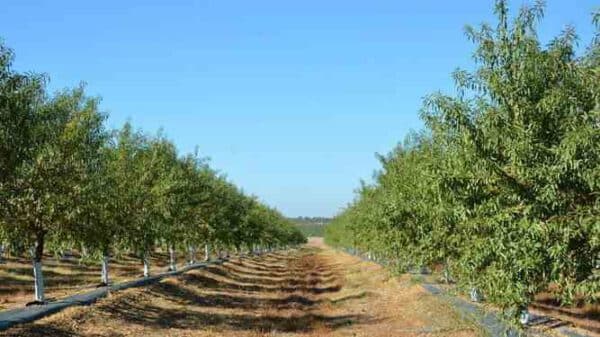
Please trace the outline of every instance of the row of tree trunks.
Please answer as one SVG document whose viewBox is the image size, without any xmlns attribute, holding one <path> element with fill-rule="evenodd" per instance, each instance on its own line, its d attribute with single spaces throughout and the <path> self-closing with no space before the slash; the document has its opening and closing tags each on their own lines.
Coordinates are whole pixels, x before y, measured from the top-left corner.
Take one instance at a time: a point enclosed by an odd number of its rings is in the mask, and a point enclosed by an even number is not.
<svg viewBox="0 0 600 337">
<path fill-rule="evenodd" d="M 35 290 L 34 301 L 29 304 L 41 304 L 45 303 L 44 285 L 44 280 L 42 268 L 42 262 L 44 247 L 44 232 L 37 235 L 35 244 L 32 250 L 33 260 L 34 290 Z M 100 286 L 108 286 L 110 283 L 109 272 L 110 256 L 109 252 L 105 252 L 102 257 L 101 264 Z M 141 258 L 143 266 L 143 277 L 150 277 L 150 268 L 149 253 L 144 253 Z M 174 248 L 171 244 L 168 249 L 169 251 L 169 271 L 176 271 L 176 253 Z M 196 246 L 189 246 L 189 258 L 188 262 L 190 265 L 196 263 Z M 253 254 L 260 254 L 271 250 L 271 248 L 266 249 L 258 245 L 253 245 L 250 252 Z M 210 244 L 204 244 L 204 261 L 210 261 Z M 229 251 L 218 249 L 216 252 L 219 258 L 229 258 Z M 5 245 L 0 245 L 0 259 L 5 251 Z M 241 253 L 240 248 L 237 253 Z"/>
</svg>

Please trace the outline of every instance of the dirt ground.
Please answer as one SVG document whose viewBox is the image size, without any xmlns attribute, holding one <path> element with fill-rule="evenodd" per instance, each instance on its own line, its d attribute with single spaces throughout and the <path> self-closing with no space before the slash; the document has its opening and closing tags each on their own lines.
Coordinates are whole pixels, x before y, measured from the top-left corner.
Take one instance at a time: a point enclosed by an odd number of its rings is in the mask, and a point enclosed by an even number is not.
<svg viewBox="0 0 600 337">
<path fill-rule="evenodd" d="M 47 300 L 51 300 L 95 289 L 100 282 L 100 263 L 81 264 L 78 253 L 73 252 L 73 254 L 60 258 L 48 255 L 44 256 L 43 267 Z M 31 261 L 27 258 L 7 257 L 0 266 L 0 310 L 3 310 L 22 307 L 34 299 L 33 278 Z M 127 255 L 112 259 L 109 267 L 111 282 L 121 282 L 138 278 L 142 276 L 143 268 L 140 259 L 133 256 Z M 168 254 L 157 252 L 150 257 L 151 273 L 163 272 L 167 270 Z M 179 256 L 179 265 L 183 264 L 184 256 Z"/>
<path fill-rule="evenodd" d="M 460 319 L 453 309 L 441 300 L 428 294 L 422 287 L 408 279 L 394 278 L 379 266 L 326 248 L 317 240 L 312 240 L 308 246 L 298 250 L 255 257 L 236 258 L 222 265 L 191 271 L 178 277 L 169 278 L 149 287 L 132 289 L 115 293 L 91 306 L 71 308 L 31 324 L 21 325 L 0 333 L 0 336 L 147 336 L 366 336 L 479 336 L 483 333 L 475 326 Z"/>
</svg>

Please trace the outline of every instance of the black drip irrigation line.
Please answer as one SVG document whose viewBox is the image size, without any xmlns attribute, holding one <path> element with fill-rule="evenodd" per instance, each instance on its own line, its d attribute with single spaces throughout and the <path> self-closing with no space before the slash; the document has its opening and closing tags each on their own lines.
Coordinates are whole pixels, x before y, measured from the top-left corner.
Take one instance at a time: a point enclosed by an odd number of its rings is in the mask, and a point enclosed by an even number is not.
<svg viewBox="0 0 600 337">
<path fill-rule="evenodd" d="M 462 318 L 475 323 L 481 327 L 489 335 L 495 337 L 522 337 L 526 336 L 547 337 L 553 337 L 548 334 L 537 331 L 526 331 L 528 326 L 543 324 L 552 320 L 550 317 L 531 314 L 530 323 L 525 328 L 525 330 L 519 330 L 505 321 L 496 313 L 486 310 L 480 306 L 468 301 L 453 295 L 436 285 L 431 283 L 421 283 L 421 286 L 432 295 L 440 297 L 453 306 L 461 316 Z M 370 258 L 354 249 L 344 247 L 340 249 L 348 254 L 359 258 L 364 261 L 376 263 L 384 267 L 390 266 L 388 262 L 377 259 Z M 592 336 L 575 330 L 567 326 L 557 328 L 557 331 L 569 337 L 592 337 Z M 412 274 L 426 274 L 430 273 L 417 270 L 408 272 Z"/>
<path fill-rule="evenodd" d="M 108 293 L 132 288 L 145 286 L 159 281 L 165 278 L 179 275 L 191 270 L 198 269 L 213 265 L 220 265 L 229 260 L 231 258 L 219 258 L 207 262 L 203 262 L 185 266 L 176 271 L 172 271 L 111 285 L 107 287 L 103 287 L 84 293 L 70 296 L 41 305 L 33 305 L 22 308 L 0 311 L 0 331 L 2 331 L 19 324 L 29 323 L 61 311 L 69 307 L 76 306 L 84 306 L 93 304 L 99 299 L 106 297 Z M 245 254 L 240 254 L 239 257 L 248 256 Z"/>
</svg>

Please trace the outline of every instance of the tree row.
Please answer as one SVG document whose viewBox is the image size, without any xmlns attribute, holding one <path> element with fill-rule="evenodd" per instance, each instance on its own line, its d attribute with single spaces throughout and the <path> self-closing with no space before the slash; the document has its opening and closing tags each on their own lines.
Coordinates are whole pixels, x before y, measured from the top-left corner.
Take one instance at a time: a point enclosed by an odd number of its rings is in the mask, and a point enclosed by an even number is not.
<svg viewBox="0 0 600 337">
<path fill-rule="evenodd" d="M 448 281 L 454 282 L 475 300 L 483 299 L 501 306 L 509 317 L 526 322 L 528 318 L 527 308 L 538 292 L 551 291 L 564 304 L 584 301 L 597 303 L 600 293 L 600 127 L 600 13 L 594 14 L 593 21 L 597 29 L 593 41 L 581 53 L 575 32 L 568 26 L 561 35 L 544 45 L 538 38 L 536 25 L 543 16 L 542 4 L 523 8 L 513 16 L 509 13 L 506 1 L 496 1 L 495 11 L 498 20 L 496 25 L 483 24 L 480 28 L 467 27 L 467 37 L 476 44 L 474 55 L 476 69 L 472 72 L 457 70 L 453 75 L 457 92 L 452 95 L 437 93 L 427 96 L 421 113 L 426 129 L 411 135 L 388 155 L 380 157 L 382 167 L 370 184 L 362 183 L 355 200 L 326 228 L 326 239 L 330 244 L 368 255 L 401 271 L 424 267 L 441 270 Z"/>
<path fill-rule="evenodd" d="M 86 96 L 83 86 L 51 94 L 46 91 L 46 77 L 38 74 L 18 72 L 12 69 L 13 51 L 0 43 L 0 257 L 7 248 L 14 255 L 30 254 L 33 261 L 36 301 L 44 302 L 42 259 L 46 252 L 60 253 L 70 249 L 77 249 L 102 262 L 101 282 L 109 284 L 108 267 L 110 257 L 119 252 L 135 253 L 144 264 L 144 276 L 150 273 L 148 255 L 158 247 L 170 251 L 171 269 L 175 269 L 175 251 L 185 252 L 193 264 L 197 248 L 204 247 L 207 258 L 210 251 L 227 254 L 231 249 L 257 251 L 302 243 L 306 238 L 276 210 L 264 205 L 254 197 L 246 195 L 223 176 L 209 167 L 208 162 L 196 153 L 180 155 L 172 142 L 160 133 L 152 135 L 136 130 L 128 123 L 118 130 L 108 130 L 105 125 L 106 115 L 99 110 L 99 99 Z"/>
</svg>

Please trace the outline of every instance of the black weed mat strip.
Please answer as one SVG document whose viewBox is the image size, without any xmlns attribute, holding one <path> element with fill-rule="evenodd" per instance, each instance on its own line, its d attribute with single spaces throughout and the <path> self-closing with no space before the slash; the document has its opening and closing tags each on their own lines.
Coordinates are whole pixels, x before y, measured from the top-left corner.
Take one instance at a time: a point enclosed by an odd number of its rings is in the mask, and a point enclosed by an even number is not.
<svg viewBox="0 0 600 337">
<path fill-rule="evenodd" d="M 529 329 L 521 330 L 515 328 L 502 319 L 499 314 L 485 309 L 473 303 L 450 294 L 434 284 L 429 283 L 425 283 L 420 285 L 431 294 L 442 298 L 451 304 L 464 319 L 474 322 L 484 330 L 489 335 L 493 337 L 520 337 L 525 336 L 548 337 L 552 337 L 551 335 L 538 331 L 533 331 Z M 577 331 L 568 326 L 562 326 L 555 329 L 560 333 L 569 337 L 593 337 L 592 335 Z M 531 321 L 529 326 L 539 325 L 553 319 L 549 317 L 531 314 Z M 372 262 L 380 265 L 385 268 L 385 264 L 354 253 L 350 250 L 341 250 L 350 255 L 357 257 L 366 262 Z"/>
</svg>

